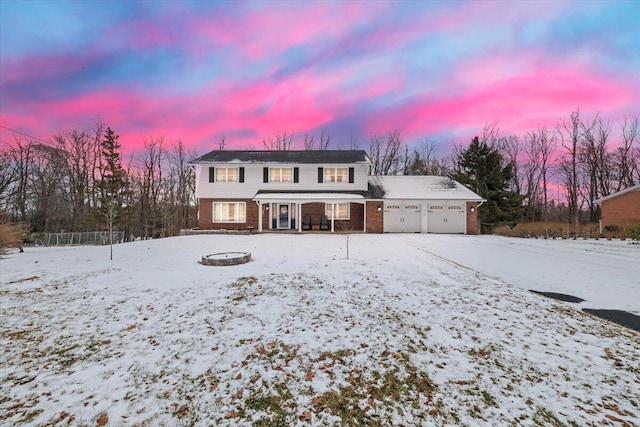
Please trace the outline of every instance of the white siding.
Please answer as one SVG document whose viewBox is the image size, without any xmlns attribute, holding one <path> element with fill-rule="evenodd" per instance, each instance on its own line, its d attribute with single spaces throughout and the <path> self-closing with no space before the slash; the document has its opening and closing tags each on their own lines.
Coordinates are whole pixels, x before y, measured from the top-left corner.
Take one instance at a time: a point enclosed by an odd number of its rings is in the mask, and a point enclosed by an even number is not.
<svg viewBox="0 0 640 427">
<path fill-rule="evenodd" d="M 310 191 L 366 191 L 368 186 L 368 165 L 356 164 L 260 164 L 254 163 L 248 164 L 234 163 L 195 164 L 196 174 L 196 198 L 252 198 L 259 190 L 282 191 L 296 190 L 301 192 Z M 263 183 L 263 167 L 299 167 L 299 183 Z M 354 183 L 318 183 L 318 167 L 354 167 Z M 221 182 L 209 183 L 208 167 L 220 168 L 227 167 L 245 167 L 244 183 L 234 182 Z"/>
</svg>

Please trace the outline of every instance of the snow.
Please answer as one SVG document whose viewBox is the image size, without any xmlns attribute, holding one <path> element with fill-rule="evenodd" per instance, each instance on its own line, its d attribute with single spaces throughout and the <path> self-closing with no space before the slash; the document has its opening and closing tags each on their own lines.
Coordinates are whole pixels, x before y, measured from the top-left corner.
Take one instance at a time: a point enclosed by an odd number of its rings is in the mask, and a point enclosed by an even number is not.
<svg viewBox="0 0 640 427">
<path fill-rule="evenodd" d="M 481 197 L 463 185 L 446 177 L 440 176 L 371 176 L 369 178 L 371 183 L 381 186 L 385 192 L 385 199 L 410 199 L 433 200 L 454 200 L 483 201 Z"/>
<path fill-rule="evenodd" d="M 255 200 L 266 201 L 294 200 L 315 201 L 323 202 L 327 200 L 340 201 L 344 200 L 348 201 L 365 198 L 361 195 L 345 193 L 258 193 L 254 198 Z"/>
<path fill-rule="evenodd" d="M 114 245 L 114 261 L 109 261 L 107 247 L 27 248 L 25 253 L 12 253 L 0 261 L 0 342 L 2 350 L 0 424 L 39 425 L 62 423 L 93 424 L 108 417 L 109 425 L 230 425 L 279 422 L 285 425 L 380 424 L 384 425 L 589 424 L 640 424 L 639 362 L 640 334 L 582 313 L 579 305 L 559 302 L 530 293 L 526 289 L 567 293 L 587 299 L 583 306 L 624 309 L 637 313 L 640 306 L 639 246 L 619 241 L 525 240 L 490 236 L 287 234 L 197 235 Z M 204 254 L 224 252 L 252 252 L 252 262 L 238 266 L 210 267 L 197 264 Z"/>
</svg>

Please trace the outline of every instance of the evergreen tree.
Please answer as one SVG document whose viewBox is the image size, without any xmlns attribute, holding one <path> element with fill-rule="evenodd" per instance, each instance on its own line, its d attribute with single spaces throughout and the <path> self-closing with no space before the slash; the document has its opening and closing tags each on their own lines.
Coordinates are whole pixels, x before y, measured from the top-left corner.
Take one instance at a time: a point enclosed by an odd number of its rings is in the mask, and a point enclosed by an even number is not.
<svg viewBox="0 0 640 427">
<path fill-rule="evenodd" d="M 462 151 L 457 158 L 455 167 L 451 177 L 469 188 L 487 200 L 478 213 L 480 224 L 490 228 L 496 225 L 506 223 L 513 225 L 521 220 L 523 210 L 520 196 L 517 192 L 510 190 L 509 185 L 513 177 L 513 165 L 505 162 L 499 151 L 485 142 L 481 142 L 476 136 L 467 149 Z"/>
<path fill-rule="evenodd" d="M 120 224 L 125 212 L 125 199 L 128 188 L 126 177 L 126 173 L 122 166 L 120 156 L 120 144 L 118 141 L 119 136 L 114 133 L 110 128 L 107 128 L 104 139 L 101 143 L 101 154 L 102 158 L 101 169 L 101 178 L 98 184 L 100 195 L 100 202 L 99 211 L 106 220 L 109 231 L 110 259 L 113 259 L 113 226 Z"/>
</svg>

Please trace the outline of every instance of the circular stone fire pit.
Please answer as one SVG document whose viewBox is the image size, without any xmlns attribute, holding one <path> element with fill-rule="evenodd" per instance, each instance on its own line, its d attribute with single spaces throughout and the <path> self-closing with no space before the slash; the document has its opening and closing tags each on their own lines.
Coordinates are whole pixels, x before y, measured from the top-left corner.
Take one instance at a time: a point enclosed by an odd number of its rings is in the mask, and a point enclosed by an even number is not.
<svg viewBox="0 0 640 427">
<path fill-rule="evenodd" d="M 202 265 L 213 266 L 227 266 L 243 264 L 249 262 L 251 259 L 251 253 L 245 252 L 226 252 L 222 253 L 217 253 L 203 256 L 200 262 Z"/>
</svg>

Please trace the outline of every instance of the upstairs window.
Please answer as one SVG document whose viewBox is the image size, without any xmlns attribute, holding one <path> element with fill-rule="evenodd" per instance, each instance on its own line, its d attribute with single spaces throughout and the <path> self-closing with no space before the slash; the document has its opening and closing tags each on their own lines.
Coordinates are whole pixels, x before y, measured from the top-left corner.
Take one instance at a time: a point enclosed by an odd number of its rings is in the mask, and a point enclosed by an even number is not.
<svg viewBox="0 0 640 427">
<path fill-rule="evenodd" d="M 324 182 L 328 182 L 332 183 L 337 182 L 348 182 L 349 175 L 348 174 L 348 168 L 324 168 Z"/>
<path fill-rule="evenodd" d="M 293 182 L 293 168 L 269 168 L 269 182 Z"/>
<path fill-rule="evenodd" d="M 283 168 L 275 168 L 263 167 L 263 182 L 266 183 L 270 182 L 277 183 L 299 183 L 299 167 Z"/>
<path fill-rule="evenodd" d="M 236 168 L 209 168 L 209 182 L 244 182 L 244 167 Z M 212 181 L 211 177 L 215 177 L 215 181 Z"/>
</svg>

